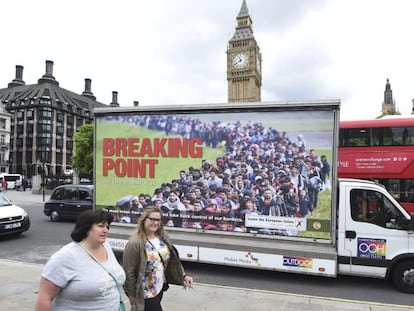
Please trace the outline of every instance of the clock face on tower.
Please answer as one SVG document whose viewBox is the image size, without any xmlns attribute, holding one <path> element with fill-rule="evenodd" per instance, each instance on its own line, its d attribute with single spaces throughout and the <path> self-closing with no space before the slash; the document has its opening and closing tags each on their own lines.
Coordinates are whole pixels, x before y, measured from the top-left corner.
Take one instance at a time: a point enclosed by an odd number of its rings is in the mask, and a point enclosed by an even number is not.
<svg viewBox="0 0 414 311">
<path fill-rule="evenodd" d="M 234 68 L 238 69 L 242 69 L 246 67 L 247 67 L 248 63 L 248 57 L 247 53 L 241 52 L 237 54 L 236 54 L 233 59 L 232 64 Z"/>
</svg>

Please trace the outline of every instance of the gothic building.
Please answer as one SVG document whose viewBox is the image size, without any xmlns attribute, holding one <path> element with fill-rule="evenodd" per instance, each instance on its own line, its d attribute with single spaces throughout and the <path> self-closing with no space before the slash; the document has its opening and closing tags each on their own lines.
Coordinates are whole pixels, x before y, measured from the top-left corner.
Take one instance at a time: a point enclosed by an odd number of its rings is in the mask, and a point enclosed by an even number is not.
<svg viewBox="0 0 414 311">
<path fill-rule="evenodd" d="M 85 88 L 82 93 L 78 94 L 60 87 L 58 82 L 53 75 L 53 62 L 47 59 L 45 73 L 36 84 L 27 85 L 23 79 L 23 66 L 17 65 L 15 78 L 8 84 L 7 88 L 0 89 L 0 106 L 5 112 L 0 111 L 0 170 L 4 170 L 4 164 L 8 163 L 9 173 L 19 173 L 29 177 L 36 175 L 40 164 L 44 165 L 46 173 L 50 175 L 61 174 L 67 169 L 71 169 L 74 146 L 74 136 L 81 125 L 92 122 L 93 118 L 92 112 L 95 107 L 106 107 L 106 105 L 97 101 L 91 90 L 91 79 L 85 79 Z M 112 106 L 119 106 L 116 91 L 113 97 Z M 8 134 L 10 138 L 10 144 L 1 144 Z M 8 127 L 6 116 L 10 118 L 10 126 Z"/>
<path fill-rule="evenodd" d="M 386 84 L 386 85 L 384 93 L 384 100 L 382 104 L 382 114 L 385 115 L 391 115 L 398 114 L 398 111 L 397 111 L 395 102 L 393 98 L 392 90 L 389 81 L 389 80 L 387 77 Z"/>
<path fill-rule="evenodd" d="M 228 42 L 227 51 L 227 70 L 228 92 L 228 102 L 257 102 L 261 101 L 262 70 L 261 69 L 262 58 L 259 47 L 253 34 L 252 21 L 247 7 L 246 0 L 243 0 L 240 11 L 236 19 L 237 23 L 234 35 Z"/>
</svg>

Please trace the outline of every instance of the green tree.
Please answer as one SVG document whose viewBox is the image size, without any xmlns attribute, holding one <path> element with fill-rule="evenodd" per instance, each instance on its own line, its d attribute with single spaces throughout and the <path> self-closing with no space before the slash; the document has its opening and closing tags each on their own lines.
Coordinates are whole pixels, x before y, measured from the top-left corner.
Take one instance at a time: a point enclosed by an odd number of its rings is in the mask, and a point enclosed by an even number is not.
<svg viewBox="0 0 414 311">
<path fill-rule="evenodd" d="M 75 144 L 74 149 L 74 155 L 72 158 L 72 167 L 76 170 L 83 174 L 88 173 L 93 169 L 93 136 L 94 138 L 93 129 L 93 124 L 85 124 L 80 127 L 78 132 L 75 134 L 74 141 Z"/>
</svg>

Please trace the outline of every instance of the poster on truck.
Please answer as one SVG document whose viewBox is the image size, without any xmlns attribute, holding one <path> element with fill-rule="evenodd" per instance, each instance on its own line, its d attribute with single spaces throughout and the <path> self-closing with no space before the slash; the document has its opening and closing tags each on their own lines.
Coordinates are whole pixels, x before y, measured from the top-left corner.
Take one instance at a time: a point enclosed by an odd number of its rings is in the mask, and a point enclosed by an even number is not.
<svg viewBox="0 0 414 311">
<path fill-rule="evenodd" d="M 156 206 L 163 212 L 163 226 L 202 231 L 213 230 L 271 236 L 294 236 L 330 239 L 332 161 L 337 117 L 335 111 L 325 109 L 280 111 L 267 108 L 262 110 L 228 110 L 190 112 L 180 111 L 128 111 L 95 115 L 95 203 L 97 208 L 104 208 L 113 213 L 115 221 L 136 226 L 137 219 L 147 206 Z"/>
</svg>

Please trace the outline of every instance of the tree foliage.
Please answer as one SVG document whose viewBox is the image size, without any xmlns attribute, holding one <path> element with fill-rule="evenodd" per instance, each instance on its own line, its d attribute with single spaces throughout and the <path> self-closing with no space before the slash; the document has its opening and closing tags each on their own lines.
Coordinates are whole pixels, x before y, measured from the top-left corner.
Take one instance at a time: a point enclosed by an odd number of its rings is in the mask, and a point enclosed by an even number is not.
<svg viewBox="0 0 414 311">
<path fill-rule="evenodd" d="M 76 170 L 83 174 L 91 172 L 93 168 L 93 137 L 94 139 L 93 124 L 85 124 L 80 127 L 78 132 L 75 134 L 74 141 L 75 146 L 74 147 L 74 155 L 72 158 L 72 167 Z"/>
</svg>

